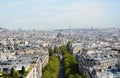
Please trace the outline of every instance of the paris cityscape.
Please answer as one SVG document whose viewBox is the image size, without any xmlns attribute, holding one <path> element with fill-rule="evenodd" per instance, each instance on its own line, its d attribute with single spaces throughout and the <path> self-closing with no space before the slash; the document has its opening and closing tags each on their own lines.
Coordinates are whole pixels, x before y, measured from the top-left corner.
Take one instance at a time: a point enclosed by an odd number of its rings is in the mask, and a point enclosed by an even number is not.
<svg viewBox="0 0 120 78">
<path fill-rule="evenodd" d="M 0 78 L 120 78 L 120 21 L 119 23 L 120 17 L 120 1 L 118 0 L 60 0 L 0 0 L 0 58 Z"/>
</svg>

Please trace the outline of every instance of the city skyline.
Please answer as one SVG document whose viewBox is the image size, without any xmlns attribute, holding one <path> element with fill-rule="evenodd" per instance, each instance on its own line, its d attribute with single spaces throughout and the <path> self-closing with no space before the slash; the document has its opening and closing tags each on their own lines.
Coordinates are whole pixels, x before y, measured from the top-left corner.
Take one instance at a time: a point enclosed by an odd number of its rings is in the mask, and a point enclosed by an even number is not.
<svg viewBox="0 0 120 78">
<path fill-rule="evenodd" d="M 0 1 L 0 26 L 3 28 L 16 29 L 20 28 L 29 30 L 30 29 L 48 30 L 51 29 L 67 29 L 71 27 L 72 28 L 85 28 L 92 27 L 96 28 L 107 27 L 119 27 L 120 25 L 120 21 L 119 23 L 120 17 L 120 8 L 119 10 L 120 5 L 120 1 L 118 0 L 79 0 L 57 0 L 35 0 L 37 1 L 31 0 L 21 0 L 17 1 L 13 0 L 6 0 L 4 1 Z"/>
</svg>

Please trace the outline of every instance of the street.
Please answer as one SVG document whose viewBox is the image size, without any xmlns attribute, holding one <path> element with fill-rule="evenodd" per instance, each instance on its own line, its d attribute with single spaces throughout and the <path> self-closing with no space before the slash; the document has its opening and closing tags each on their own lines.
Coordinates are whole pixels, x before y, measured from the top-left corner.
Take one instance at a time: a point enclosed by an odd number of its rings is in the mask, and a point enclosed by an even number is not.
<svg viewBox="0 0 120 78">
<path fill-rule="evenodd" d="M 59 69 L 60 67 L 58 78 L 64 78 L 64 66 L 62 60 L 62 55 L 60 55 L 61 59 L 60 57 L 60 66 Z"/>
</svg>

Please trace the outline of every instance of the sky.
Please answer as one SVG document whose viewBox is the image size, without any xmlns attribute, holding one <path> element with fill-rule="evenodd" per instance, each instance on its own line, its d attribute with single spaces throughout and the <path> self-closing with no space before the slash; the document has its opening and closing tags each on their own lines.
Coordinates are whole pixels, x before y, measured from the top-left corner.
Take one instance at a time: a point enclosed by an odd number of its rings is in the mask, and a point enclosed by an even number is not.
<svg viewBox="0 0 120 78">
<path fill-rule="evenodd" d="M 116 28 L 120 27 L 120 0 L 0 0 L 0 27 L 11 29 L 19 29 L 19 28 L 28 30 L 34 29 L 43 30 L 56 29 L 60 29 L 77 28 L 90 28 L 88 27 L 99 28 L 116 27 Z"/>
</svg>

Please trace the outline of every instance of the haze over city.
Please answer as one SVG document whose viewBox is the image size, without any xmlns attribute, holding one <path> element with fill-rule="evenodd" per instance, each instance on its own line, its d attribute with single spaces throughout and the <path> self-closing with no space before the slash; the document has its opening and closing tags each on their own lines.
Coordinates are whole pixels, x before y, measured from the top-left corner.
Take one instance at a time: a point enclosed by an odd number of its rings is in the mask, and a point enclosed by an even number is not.
<svg viewBox="0 0 120 78">
<path fill-rule="evenodd" d="M 30 29 L 38 29 L 42 30 L 57 29 L 65 29 L 70 27 L 73 28 L 81 28 L 92 27 L 96 28 L 107 27 L 119 27 L 120 25 L 120 21 L 119 23 L 120 17 L 120 0 L 0 0 L 0 26 L 3 27 L 10 29 L 16 29 L 20 28 L 29 30 Z"/>
</svg>

